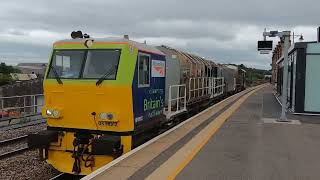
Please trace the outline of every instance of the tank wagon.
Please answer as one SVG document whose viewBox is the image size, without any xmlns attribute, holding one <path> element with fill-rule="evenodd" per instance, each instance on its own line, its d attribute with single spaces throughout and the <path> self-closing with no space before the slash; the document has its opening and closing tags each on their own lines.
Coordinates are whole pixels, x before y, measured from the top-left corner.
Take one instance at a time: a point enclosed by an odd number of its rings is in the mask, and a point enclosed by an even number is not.
<svg viewBox="0 0 320 180">
<path fill-rule="evenodd" d="M 142 143 L 147 133 L 159 131 L 161 127 L 181 119 L 181 117 L 193 111 L 198 111 L 201 106 L 205 107 L 226 96 L 244 89 L 244 84 L 237 86 L 237 80 L 243 77 L 238 71 L 227 66 L 218 64 L 195 55 L 164 46 L 155 47 L 129 40 L 128 38 L 111 38 L 93 39 L 88 36 L 78 32 L 72 34 L 73 39 L 59 41 L 54 43 L 44 81 L 44 87 L 45 105 L 42 111 L 43 116 L 47 119 L 47 130 L 34 134 L 30 134 L 28 138 L 28 144 L 30 148 L 39 148 L 40 156 L 59 171 L 74 174 L 85 175 L 108 163 Z"/>
</svg>

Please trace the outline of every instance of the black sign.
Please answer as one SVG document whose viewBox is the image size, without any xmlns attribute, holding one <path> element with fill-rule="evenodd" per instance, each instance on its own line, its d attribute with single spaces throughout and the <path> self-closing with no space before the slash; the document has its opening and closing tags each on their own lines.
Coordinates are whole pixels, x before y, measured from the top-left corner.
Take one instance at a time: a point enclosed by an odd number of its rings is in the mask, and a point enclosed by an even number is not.
<svg viewBox="0 0 320 180">
<path fill-rule="evenodd" d="M 317 34 L 317 42 L 320 43 L 320 27 L 318 27 L 317 31 L 318 29 Z"/>
<path fill-rule="evenodd" d="M 272 45 L 273 41 L 258 41 L 258 51 L 263 50 L 270 50 L 271 52 L 272 48 L 273 44 Z"/>
</svg>

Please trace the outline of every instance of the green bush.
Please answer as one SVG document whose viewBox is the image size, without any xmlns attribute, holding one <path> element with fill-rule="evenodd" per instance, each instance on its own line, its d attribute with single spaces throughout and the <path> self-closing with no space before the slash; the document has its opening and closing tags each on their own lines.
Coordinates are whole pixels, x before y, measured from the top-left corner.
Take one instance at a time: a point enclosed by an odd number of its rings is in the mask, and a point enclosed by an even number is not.
<svg viewBox="0 0 320 180">
<path fill-rule="evenodd" d="M 0 62 L 0 86 L 12 83 L 13 81 L 10 75 L 10 73 L 19 73 L 20 71 L 21 70 L 16 69 L 11 66 L 9 66 L 2 62 L 1 64 Z"/>
</svg>

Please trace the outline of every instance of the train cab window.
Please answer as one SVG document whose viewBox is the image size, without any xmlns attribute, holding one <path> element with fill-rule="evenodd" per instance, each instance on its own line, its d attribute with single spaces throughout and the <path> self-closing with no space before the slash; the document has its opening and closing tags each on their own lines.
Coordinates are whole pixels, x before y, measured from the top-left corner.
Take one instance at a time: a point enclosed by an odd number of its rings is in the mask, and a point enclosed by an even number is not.
<svg viewBox="0 0 320 180">
<path fill-rule="evenodd" d="M 109 80 L 115 80 L 119 62 L 121 51 L 117 50 L 105 49 L 107 50 L 58 50 L 54 52 L 52 61 L 50 66 L 49 71 L 47 78 L 56 78 L 57 76 L 62 79 L 99 79 L 101 78 Z"/>
<path fill-rule="evenodd" d="M 61 78 L 79 78 L 81 69 L 81 66 L 84 59 L 84 56 L 85 52 L 83 51 L 79 51 L 59 50 L 54 52 L 53 58 L 49 70 L 48 78 L 53 78 L 57 75 Z"/>
<path fill-rule="evenodd" d="M 84 68 L 82 78 L 87 79 L 97 79 L 103 77 L 108 80 L 115 80 L 118 67 L 118 65 L 120 57 L 120 50 L 89 50 L 87 56 L 87 57 Z"/>
<path fill-rule="evenodd" d="M 70 56 L 66 56 L 56 55 L 56 66 L 60 66 L 64 72 L 65 71 L 66 71 L 70 69 Z"/>
<path fill-rule="evenodd" d="M 148 87 L 150 84 L 150 55 L 145 54 L 141 53 L 140 52 L 138 59 L 138 87 Z"/>
</svg>

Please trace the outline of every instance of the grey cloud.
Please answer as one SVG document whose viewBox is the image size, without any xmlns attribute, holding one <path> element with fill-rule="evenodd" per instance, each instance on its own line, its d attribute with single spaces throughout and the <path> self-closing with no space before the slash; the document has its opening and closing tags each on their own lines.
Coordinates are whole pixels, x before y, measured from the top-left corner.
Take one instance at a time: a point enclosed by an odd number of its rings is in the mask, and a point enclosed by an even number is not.
<svg viewBox="0 0 320 180">
<path fill-rule="evenodd" d="M 308 9 L 308 11 L 301 12 L 302 3 L 296 3 L 289 0 L 278 1 L 274 0 L 265 1 L 249 0 L 236 1 L 232 0 L 203 0 L 199 1 L 173 0 L 152 1 L 148 0 L 131 1 L 127 0 L 98 0 L 92 1 L 78 0 L 66 1 L 32 0 L 9 0 L 1 3 L 2 9 L 0 13 L 0 56 L 10 55 L 10 61 L 18 61 L 15 59 L 39 59 L 46 61 L 52 42 L 58 39 L 68 38 L 70 31 L 79 29 L 94 36 L 115 35 L 129 34 L 132 38 L 140 39 L 153 39 L 154 44 L 160 43 L 170 45 L 224 62 L 244 62 L 260 67 L 269 68 L 270 57 L 257 55 L 256 48 L 256 42 L 260 37 L 264 27 L 289 29 L 297 27 L 313 27 L 318 21 L 317 13 L 320 2 L 312 0 L 304 0 L 302 9 Z M 43 34 L 38 39 L 36 34 L 30 38 L 30 32 L 40 31 L 52 32 L 55 36 L 50 37 L 41 44 L 36 41 L 43 41 Z M 2 33 L 10 37 L 1 37 Z M 11 36 L 15 37 L 10 41 Z"/>
</svg>

